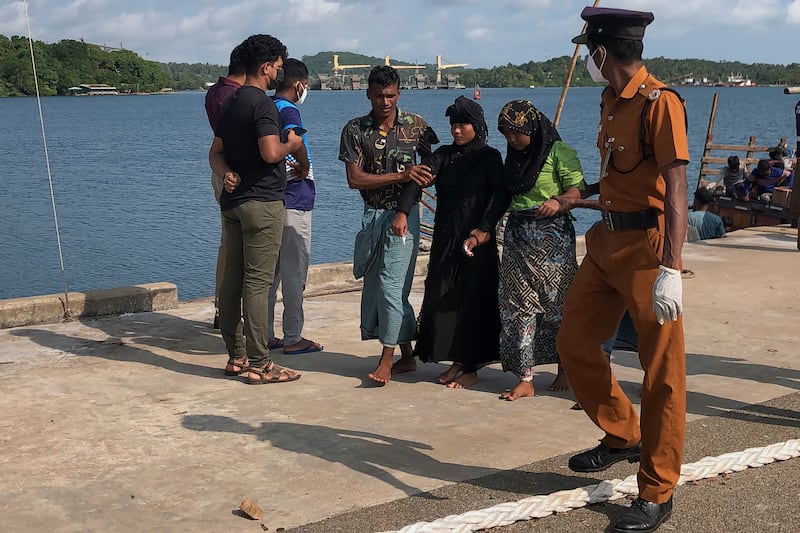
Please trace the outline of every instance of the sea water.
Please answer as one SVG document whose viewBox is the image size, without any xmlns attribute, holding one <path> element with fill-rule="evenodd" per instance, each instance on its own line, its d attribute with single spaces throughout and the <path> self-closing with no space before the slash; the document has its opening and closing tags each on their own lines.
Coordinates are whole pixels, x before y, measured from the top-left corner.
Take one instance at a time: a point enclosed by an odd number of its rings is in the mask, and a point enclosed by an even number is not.
<svg viewBox="0 0 800 533">
<path fill-rule="evenodd" d="M 183 300 L 213 295 L 215 263 L 220 231 L 220 214 L 212 192 L 207 154 L 213 136 L 204 111 L 204 91 L 144 96 L 50 97 L 41 100 L 68 289 L 78 291 L 160 281 L 176 282 Z M 4 173 L 0 207 L 0 299 L 61 292 L 63 284 L 38 108 L 35 98 L 0 98 L 0 159 Z M 317 188 L 317 199 L 313 216 L 311 263 L 351 260 L 353 239 L 360 226 L 362 203 L 357 191 L 349 189 L 338 151 L 342 126 L 351 118 L 368 113 L 369 104 L 364 91 L 313 91 L 301 108 L 306 123 Z M 679 89 L 687 104 L 691 158 L 688 172 L 691 192 L 696 184 L 714 91 L 721 93 L 714 131 L 715 142 L 745 145 L 750 135 L 756 135 L 758 144 L 773 145 L 784 135 L 794 147 L 794 106 L 798 97 L 783 95 L 781 88 L 689 88 Z M 578 151 L 588 183 L 597 181 L 600 163 L 595 143 L 599 111 L 600 88 L 576 88 L 569 90 L 559 128 L 562 138 Z M 553 119 L 561 92 L 559 88 L 513 89 L 483 89 L 480 104 L 484 107 L 490 131 L 489 143 L 505 153 L 505 142 L 496 128 L 496 118 L 503 105 L 511 99 L 528 99 Z M 398 106 L 424 116 L 445 143 L 451 139 L 444 111 L 458 95 L 472 96 L 472 90 L 403 91 Z M 596 212 L 576 209 L 576 230 L 581 235 L 599 218 Z"/>
</svg>

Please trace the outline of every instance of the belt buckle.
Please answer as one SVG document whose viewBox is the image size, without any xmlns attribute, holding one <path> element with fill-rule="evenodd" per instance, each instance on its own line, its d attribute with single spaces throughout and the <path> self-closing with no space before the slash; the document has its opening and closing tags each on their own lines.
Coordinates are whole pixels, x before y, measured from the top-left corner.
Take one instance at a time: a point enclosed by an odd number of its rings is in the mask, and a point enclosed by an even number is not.
<svg viewBox="0 0 800 533">
<path fill-rule="evenodd" d="M 601 217 L 603 221 L 609 230 L 613 232 L 615 229 L 612 216 L 611 215 L 608 211 L 601 211 Z"/>
</svg>

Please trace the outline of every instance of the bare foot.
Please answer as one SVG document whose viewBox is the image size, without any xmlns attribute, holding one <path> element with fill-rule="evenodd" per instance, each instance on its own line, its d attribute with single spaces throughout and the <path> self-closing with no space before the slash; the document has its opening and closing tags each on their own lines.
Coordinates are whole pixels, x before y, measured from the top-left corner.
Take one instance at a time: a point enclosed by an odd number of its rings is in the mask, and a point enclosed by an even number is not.
<svg viewBox="0 0 800 533">
<path fill-rule="evenodd" d="M 561 366 L 559 364 L 557 375 L 552 384 L 548 388 L 549 391 L 556 391 L 561 392 L 570 390 L 570 386 L 566 374 Z"/>
<path fill-rule="evenodd" d="M 390 381 L 392 372 L 392 368 L 391 359 L 385 363 L 382 359 L 376 368 L 373 372 L 368 374 L 368 377 L 374 381 L 382 384 L 386 384 Z"/>
<path fill-rule="evenodd" d="M 520 398 L 527 397 L 532 397 L 535 395 L 533 382 L 520 381 L 516 386 L 509 390 L 507 390 L 500 395 L 500 398 L 508 401 L 513 401 Z"/>
<path fill-rule="evenodd" d="M 391 366 L 391 375 L 415 371 L 416 369 L 416 360 L 412 357 L 407 357 L 403 356 L 403 357 Z"/>
<path fill-rule="evenodd" d="M 465 389 L 470 387 L 476 384 L 478 380 L 477 372 L 467 372 L 469 373 L 464 373 L 456 379 L 449 383 L 448 383 L 447 387 L 453 389 Z"/>
<path fill-rule="evenodd" d="M 448 384 L 455 380 L 458 375 L 461 371 L 461 365 L 457 363 L 453 363 L 448 369 L 448 370 L 440 374 L 438 380 L 439 384 Z"/>
</svg>

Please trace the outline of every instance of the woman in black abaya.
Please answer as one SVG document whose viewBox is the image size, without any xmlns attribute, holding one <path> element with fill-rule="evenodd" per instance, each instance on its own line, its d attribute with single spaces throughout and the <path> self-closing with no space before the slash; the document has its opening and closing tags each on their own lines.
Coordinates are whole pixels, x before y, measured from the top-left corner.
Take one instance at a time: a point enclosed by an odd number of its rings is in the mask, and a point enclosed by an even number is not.
<svg viewBox="0 0 800 533">
<path fill-rule="evenodd" d="M 488 130 L 482 108 L 476 103 L 460 95 L 445 112 L 450 120 L 453 143 L 439 148 L 425 161 L 436 178 L 437 205 L 428 274 L 425 283 L 425 294 L 419 318 L 418 340 L 414 352 L 424 362 L 452 361 L 451 367 L 439 376 L 439 382 L 451 388 L 466 388 L 478 382 L 477 371 L 485 365 L 498 360 L 500 321 L 497 296 L 499 264 L 495 227 L 511 201 L 503 183 L 503 161 L 500 153 L 487 145 Z"/>
</svg>

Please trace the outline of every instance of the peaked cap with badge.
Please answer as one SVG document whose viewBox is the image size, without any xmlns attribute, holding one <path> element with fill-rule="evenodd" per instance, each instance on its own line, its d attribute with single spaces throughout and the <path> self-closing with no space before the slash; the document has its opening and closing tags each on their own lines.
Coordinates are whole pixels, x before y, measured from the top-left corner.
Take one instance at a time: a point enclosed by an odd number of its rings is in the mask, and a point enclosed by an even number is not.
<svg viewBox="0 0 800 533">
<path fill-rule="evenodd" d="M 600 36 L 639 41 L 643 39 L 646 27 L 654 20 L 654 13 L 613 8 L 585 7 L 581 14 L 581 18 L 587 22 L 586 31 L 571 40 L 576 44 L 588 44 L 594 36 Z"/>
</svg>

